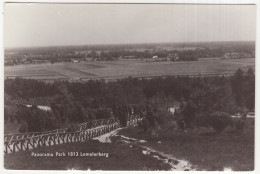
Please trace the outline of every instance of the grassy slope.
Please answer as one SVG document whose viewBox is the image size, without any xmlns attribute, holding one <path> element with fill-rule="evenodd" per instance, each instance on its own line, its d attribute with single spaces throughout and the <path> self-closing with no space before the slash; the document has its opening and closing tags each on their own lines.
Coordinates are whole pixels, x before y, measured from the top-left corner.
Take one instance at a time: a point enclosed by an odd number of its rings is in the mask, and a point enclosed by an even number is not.
<svg viewBox="0 0 260 174">
<path fill-rule="evenodd" d="M 253 122 L 250 120 L 245 131 L 240 132 L 228 129 L 218 135 L 211 133 L 205 133 L 205 131 L 190 131 L 185 134 L 181 132 L 167 131 L 161 131 L 158 136 L 152 136 L 148 133 L 143 133 L 143 130 L 138 128 L 133 128 L 122 130 L 118 133 L 130 137 L 148 140 L 147 146 L 149 146 L 155 149 L 172 155 L 179 159 L 184 159 L 190 161 L 193 165 L 197 165 L 200 170 L 222 170 L 226 167 L 238 171 L 247 171 L 254 170 L 254 133 Z M 161 144 L 156 142 L 161 141 Z"/>
<path fill-rule="evenodd" d="M 44 147 L 33 150 L 35 152 L 53 152 L 51 153 L 60 152 L 98 152 L 109 153 L 109 158 L 103 157 L 32 157 L 30 152 L 20 152 L 13 154 L 9 154 L 4 156 L 4 167 L 7 169 L 16 169 L 23 170 L 21 169 L 34 170 L 66 170 L 70 169 L 85 170 L 91 169 L 92 170 L 168 170 L 169 166 L 158 161 L 148 156 L 143 155 L 141 151 L 135 148 L 130 148 L 129 145 L 109 143 L 103 144 L 93 140 L 91 140 L 86 142 L 65 144 L 51 147 Z"/>
</svg>

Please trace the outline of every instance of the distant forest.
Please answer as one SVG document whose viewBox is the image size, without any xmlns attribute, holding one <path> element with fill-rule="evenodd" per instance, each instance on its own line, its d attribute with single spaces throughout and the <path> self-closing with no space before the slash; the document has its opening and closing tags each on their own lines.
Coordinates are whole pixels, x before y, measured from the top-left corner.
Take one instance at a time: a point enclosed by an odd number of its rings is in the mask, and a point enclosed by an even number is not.
<svg viewBox="0 0 260 174">
<path fill-rule="evenodd" d="M 107 82 L 100 80 L 96 81 L 92 80 L 84 83 L 76 82 L 58 81 L 51 83 L 47 83 L 35 80 L 18 78 L 14 79 L 6 79 L 4 83 L 5 91 L 5 106 L 4 114 L 5 122 L 17 122 L 21 125 L 19 132 L 44 131 L 60 128 L 62 124 L 81 123 L 95 119 L 112 118 L 119 118 L 124 125 L 128 114 L 139 114 L 146 117 L 149 123 L 149 127 L 161 126 L 168 123 L 173 119 L 177 119 L 188 127 L 195 124 L 203 126 L 204 122 L 202 120 L 213 113 L 224 113 L 230 115 L 254 111 L 255 103 L 255 75 L 253 69 L 249 67 L 248 71 L 244 72 L 240 69 L 232 76 L 200 77 L 173 77 L 146 79 L 138 79 L 130 77 L 112 82 Z M 36 107 L 38 105 L 46 105 L 51 107 L 51 111 L 44 111 Z M 178 106 L 179 108 L 174 116 L 168 111 L 169 107 Z M 31 108 L 26 107 L 24 104 L 34 104 Z"/>
</svg>

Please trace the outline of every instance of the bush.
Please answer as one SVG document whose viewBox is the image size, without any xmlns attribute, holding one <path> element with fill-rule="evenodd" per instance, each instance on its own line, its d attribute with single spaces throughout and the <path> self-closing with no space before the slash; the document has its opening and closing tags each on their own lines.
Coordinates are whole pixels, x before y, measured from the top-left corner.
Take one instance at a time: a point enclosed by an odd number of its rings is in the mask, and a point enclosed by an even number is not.
<svg viewBox="0 0 260 174">
<path fill-rule="evenodd" d="M 202 113 L 198 115 L 195 119 L 195 123 L 196 127 L 207 127 L 207 128 L 211 126 L 210 121 L 210 119 L 209 114 L 205 113 Z"/>
<path fill-rule="evenodd" d="M 143 119 L 142 123 L 142 127 L 144 130 L 145 133 L 148 129 L 149 127 L 149 122 L 147 118 L 146 118 L 144 119 Z"/>
<path fill-rule="evenodd" d="M 228 113 L 222 112 L 212 112 L 214 113 L 210 114 L 210 124 L 216 131 L 218 133 L 222 132 L 227 126 L 232 125 L 232 120 Z"/>
<path fill-rule="evenodd" d="M 23 133 L 28 132 L 28 127 L 27 123 L 23 122 L 19 128 L 19 133 Z"/>
<path fill-rule="evenodd" d="M 185 123 L 182 118 L 178 118 L 176 122 L 178 126 L 178 128 L 182 130 L 183 131 L 185 131 L 186 125 L 185 127 Z"/>
<path fill-rule="evenodd" d="M 235 127 L 235 129 L 238 130 L 243 130 L 245 126 L 245 120 L 240 118 L 238 119 L 234 121 L 233 120 Z"/>
</svg>

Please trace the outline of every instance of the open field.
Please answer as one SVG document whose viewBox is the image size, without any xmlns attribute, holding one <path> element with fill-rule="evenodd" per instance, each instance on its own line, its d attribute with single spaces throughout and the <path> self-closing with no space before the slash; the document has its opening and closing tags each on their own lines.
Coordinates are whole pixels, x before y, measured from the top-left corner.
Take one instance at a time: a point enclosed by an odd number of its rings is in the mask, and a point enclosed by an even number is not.
<svg viewBox="0 0 260 174">
<path fill-rule="evenodd" d="M 4 167 L 7 169 L 16 169 L 21 170 L 25 169 L 30 170 L 169 170 L 170 166 L 151 157 L 142 154 L 139 149 L 129 147 L 127 144 L 111 143 L 102 144 L 96 140 L 88 140 L 90 141 L 79 143 L 72 143 L 66 144 L 50 147 L 44 147 L 36 149 L 32 151 L 24 151 L 18 152 L 14 154 L 9 154 L 4 156 Z M 90 157 L 83 156 L 71 157 L 67 155 L 68 152 L 97 153 L 108 153 L 108 157 L 103 156 L 99 157 Z M 55 155 L 52 157 L 36 157 L 31 155 L 32 152 L 37 153 L 52 153 Z M 55 156 L 56 152 L 65 152 L 66 156 Z"/>
<path fill-rule="evenodd" d="M 152 134 L 148 132 L 149 133 L 144 133 L 142 129 L 136 127 L 127 129 L 120 130 L 118 134 L 133 138 L 146 140 L 148 142 L 144 145 L 165 153 L 170 154 L 179 159 L 186 160 L 197 166 L 199 170 L 218 171 L 224 170 L 245 171 L 249 171 L 254 170 L 254 119 L 248 118 L 246 124 L 245 130 L 241 131 L 235 131 L 230 128 L 226 128 L 226 130 L 220 134 L 215 134 L 212 130 L 204 129 L 190 130 L 184 134 L 183 132 L 171 130 L 162 130 Z"/>
<path fill-rule="evenodd" d="M 67 63 L 47 64 L 24 65 L 12 66 L 5 67 L 5 77 L 19 77 L 46 80 L 64 79 L 71 80 L 79 80 L 98 79 L 102 78 L 107 79 L 113 79 L 122 78 L 130 76 L 137 77 L 163 76 L 170 75 L 186 75 L 209 74 L 228 74 L 233 73 L 239 68 L 246 69 L 249 67 L 255 67 L 255 58 L 246 58 L 244 59 L 200 59 L 199 61 L 185 62 L 151 62 L 147 63 L 140 60 L 124 60 L 109 62 L 105 61 L 95 62 Z"/>
<path fill-rule="evenodd" d="M 47 67 L 43 65 L 22 65 L 20 66 L 10 67 L 6 67 L 5 70 L 5 77 L 19 77 L 35 79 L 61 79 L 65 78 L 63 75 L 59 74 L 58 73 L 51 70 Z"/>
</svg>

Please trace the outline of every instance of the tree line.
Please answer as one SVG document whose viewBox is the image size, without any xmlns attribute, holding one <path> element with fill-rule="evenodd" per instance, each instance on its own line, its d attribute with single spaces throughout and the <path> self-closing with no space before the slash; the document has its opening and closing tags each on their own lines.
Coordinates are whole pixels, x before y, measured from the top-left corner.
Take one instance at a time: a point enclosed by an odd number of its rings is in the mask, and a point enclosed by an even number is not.
<svg viewBox="0 0 260 174">
<path fill-rule="evenodd" d="M 6 79 L 4 84 L 5 90 L 5 121 L 10 121 L 19 120 L 27 124 L 27 131 L 34 131 L 38 128 L 41 131 L 58 128 L 67 123 L 80 123 L 95 119 L 110 118 L 117 117 L 125 125 L 128 114 L 138 114 L 146 116 L 149 123 L 149 127 L 159 126 L 167 122 L 173 118 L 167 110 L 173 105 L 179 105 L 176 115 L 181 126 L 191 127 L 193 124 L 202 125 L 209 124 L 208 118 L 216 118 L 208 116 L 216 112 L 221 115 L 243 113 L 247 111 L 253 111 L 255 106 L 255 76 L 253 68 L 250 68 L 245 72 L 240 69 L 233 76 L 199 77 L 180 77 L 176 76 L 162 78 L 144 79 L 139 79 L 130 77 L 112 82 L 106 82 L 102 80 L 95 81 L 93 80 L 84 83 L 76 82 L 59 81 L 52 83 L 45 83 L 41 81 L 17 78 L 15 79 Z M 45 99 L 46 105 L 51 107 L 51 111 L 47 112 L 34 107 L 29 108 L 20 106 L 12 106 L 12 100 L 19 100 L 26 104 L 32 100 L 34 101 L 34 105 L 39 105 L 36 100 L 40 97 L 42 106 Z M 40 126 L 30 127 L 29 125 L 36 123 L 35 118 Z"/>
</svg>

